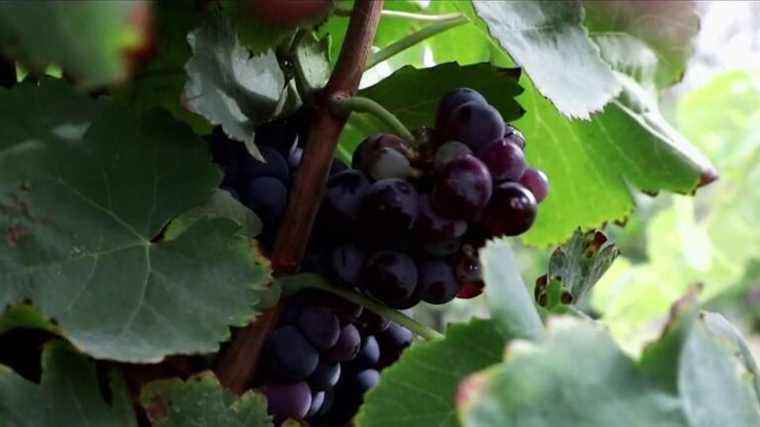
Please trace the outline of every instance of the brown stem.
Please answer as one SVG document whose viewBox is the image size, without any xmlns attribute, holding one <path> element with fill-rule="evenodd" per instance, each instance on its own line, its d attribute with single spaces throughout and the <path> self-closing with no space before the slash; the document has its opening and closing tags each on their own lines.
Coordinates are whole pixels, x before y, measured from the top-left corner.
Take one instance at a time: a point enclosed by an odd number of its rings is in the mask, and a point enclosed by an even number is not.
<svg viewBox="0 0 760 427">
<path fill-rule="evenodd" d="M 350 97 L 356 93 L 372 47 L 385 0 L 356 0 L 350 22 L 336 67 L 326 87 L 315 99 L 315 108 L 310 125 L 309 138 L 305 148 L 304 160 L 298 173 L 285 217 L 276 242 L 271 260 L 275 273 L 291 273 L 296 271 L 304 255 L 314 222 L 323 194 L 325 185 L 340 135 L 347 120 L 345 116 L 332 115 L 329 108 L 329 100 L 333 98 Z M 220 355 L 217 366 L 217 375 L 221 383 L 237 394 L 244 392 L 255 372 L 264 339 L 276 324 L 281 303 L 264 313 L 254 322 L 236 333 L 227 350 Z"/>
</svg>

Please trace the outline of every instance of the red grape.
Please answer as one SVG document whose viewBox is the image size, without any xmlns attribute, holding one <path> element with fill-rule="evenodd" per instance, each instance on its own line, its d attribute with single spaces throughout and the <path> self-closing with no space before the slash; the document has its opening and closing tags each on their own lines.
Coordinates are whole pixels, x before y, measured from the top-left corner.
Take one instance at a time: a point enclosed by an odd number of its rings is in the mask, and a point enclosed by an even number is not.
<svg viewBox="0 0 760 427">
<path fill-rule="evenodd" d="M 448 140 L 460 141 L 468 146 L 474 151 L 478 150 L 487 143 L 503 136 L 505 132 L 505 124 L 499 112 L 492 106 L 478 102 L 470 102 L 461 105 L 452 112 L 448 120 L 445 124 L 441 136 Z"/>
<path fill-rule="evenodd" d="M 436 211 L 445 216 L 452 218 L 472 220 L 477 217 L 482 209 L 487 205 L 492 193 L 492 178 L 488 169 L 480 160 L 471 155 L 465 155 L 451 161 L 437 177 L 432 194 L 432 204 Z"/>
<path fill-rule="evenodd" d="M 549 183 L 548 178 L 543 171 L 533 168 L 527 168 L 518 182 L 528 189 L 535 197 L 537 203 L 541 203 L 548 196 L 549 188 Z"/>
<path fill-rule="evenodd" d="M 360 287 L 370 295 L 389 305 L 402 304 L 412 297 L 417 286 L 418 274 L 414 261 L 408 256 L 402 253 L 391 251 L 381 251 L 372 255 L 366 262 L 361 274 Z"/>
<path fill-rule="evenodd" d="M 537 212 L 537 201 L 533 194 L 520 184 L 509 182 L 505 182 L 496 187 L 491 201 L 484 211 L 481 220 L 481 224 L 487 232 L 494 236 L 506 235 L 511 236 L 519 235 L 527 231 L 535 220 Z"/>
<path fill-rule="evenodd" d="M 508 181 L 517 181 L 522 176 L 526 169 L 525 157 L 522 149 L 505 138 L 495 140 L 483 147 L 477 152 L 477 156 L 488 168 L 495 182 Z"/>
</svg>

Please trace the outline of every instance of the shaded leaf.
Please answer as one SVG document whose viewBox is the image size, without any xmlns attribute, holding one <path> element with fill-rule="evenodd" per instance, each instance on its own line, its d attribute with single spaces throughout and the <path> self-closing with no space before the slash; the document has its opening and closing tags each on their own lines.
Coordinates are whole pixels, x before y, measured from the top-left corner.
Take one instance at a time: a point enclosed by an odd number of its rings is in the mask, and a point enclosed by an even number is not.
<svg viewBox="0 0 760 427">
<path fill-rule="evenodd" d="M 543 333 L 543 325 L 537 311 L 532 297 L 522 280 L 519 267 L 512 251 L 505 239 L 497 241 L 489 241 L 479 255 L 482 266 L 483 275 L 488 303 L 492 316 L 499 321 L 500 326 L 511 337 L 535 340 L 540 338 Z"/>
<path fill-rule="evenodd" d="M 43 373 L 41 383 L 37 384 L 28 381 L 4 367 L 0 366 L 0 423 L 5 426 L 24 426 L 47 427 L 67 426 L 130 427 L 137 425 L 125 384 L 115 371 L 111 371 L 109 380 L 110 404 L 104 401 L 99 384 L 94 363 L 70 349 L 62 342 L 55 342 L 45 346 L 42 358 Z"/>
<path fill-rule="evenodd" d="M 171 222 L 164 235 L 165 240 L 171 240 L 176 238 L 189 228 L 197 221 L 204 218 L 226 218 L 232 220 L 244 229 L 247 236 L 252 238 L 257 236 L 262 231 L 262 222 L 254 212 L 246 207 L 232 196 L 229 192 L 221 189 L 215 189 L 211 196 L 205 204 L 196 207 L 175 219 Z"/>
<path fill-rule="evenodd" d="M 125 80 L 129 73 L 129 52 L 139 50 L 150 42 L 151 2 L 142 1 L 124 2 L 99 2 L 75 0 L 63 2 L 0 1 L 0 46 L 12 57 L 16 58 L 33 69 L 43 69 L 49 62 L 59 65 L 68 73 L 89 86 L 107 84 Z"/>
<path fill-rule="evenodd" d="M 82 141 L 63 141 L 50 134 L 43 138 L 33 135 L 0 152 L 0 225 L 4 238 L 0 243 L 0 304 L 4 307 L 29 300 L 43 315 L 56 321 L 61 331 L 76 347 L 97 358 L 136 362 L 154 362 L 170 354 L 214 352 L 229 333 L 229 326 L 246 324 L 259 308 L 269 271 L 252 257 L 249 240 L 239 232 L 240 227 L 226 219 L 201 219 L 172 241 L 154 241 L 169 220 L 208 199 L 221 178 L 204 146 L 188 128 L 173 122 L 167 115 L 147 116 L 141 121 L 124 110 L 113 108 L 101 113 Z M 11 106 L 19 91 L 31 98 L 44 97 L 45 87 L 33 88 L 23 86 L 3 94 L 0 104 Z M 1 127 L 10 126 L 15 117 L 5 116 Z M 21 122 L 41 119 L 36 115 Z"/>
<path fill-rule="evenodd" d="M 328 38 L 318 39 L 314 34 L 310 33 L 300 39 L 294 50 L 294 57 L 296 72 L 298 75 L 298 83 L 303 86 L 301 93 L 311 94 L 325 86 L 329 79 L 332 71 L 328 56 L 328 49 L 329 45 Z"/>
<path fill-rule="evenodd" d="M 696 1 L 685 1 L 677 2 L 658 0 L 599 1 L 599 0 L 583 2 L 586 13 L 585 23 L 595 40 L 599 37 L 629 36 L 638 39 L 647 45 L 656 56 L 657 62 L 652 78 L 658 87 L 665 87 L 680 81 L 685 71 L 687 63 L 694 50 L 694 42 L 700 27 Z M 629 45 L 620 45 L 617 53 L 621 56 L 629 55 L 635 56 L 640 54 L 642 48 Z"/>
<path fill-rule="evenodd" d="M 460 425 L 456 416 L 455 399 L 458 385 L 461 380 L 472 373 L 499 362 L 502 358 L 504 346 L 508 339 L 493 320 L 474 319 L 468 323 L 449 325 L 445 339 L 416 344 L 402 354 L 401 359 L 383 372 L 379 385 L 368 393 L 357 419 L 358 426 L 366 427 L 392 425 L 401 427 L 424 426 L 456 427 Z"/>
<path fill-rule="evenodd" d="M 660 390 L 648 379 L 642 375 L 635 363 L 622 352 L 603 328 L 590 323 L 564 319 L 555 319 L 548 329 L 546 340 L 539 343 L 514 342 L 509 346 L 505 362 L 470 377 L 461 387 L 467 387 L 467 399 L 458 402 L 460 419 L 465 426 L 601 427 L 616 426 L 636 426 L 685 427 L 689 425 L 682 414 L 679 397 Z"/>
<path fill-rule="evenodd" d="M 579 1 L 492 1 L 474 0 L 473 4 L 479 16 L 486 22 L 492 35 L 519 65 L 523 67 L 539 91 L 545 96 L 564 114 L 570 117 L 588 119 L 592 113 L 599 111 L 620 92 L 621 87 L 607 64 L 600 58 L 597 48 L 589 38 L 583 24 L 583 7 Z"/>
<path fill-rule="evenodd" d="M 185 381 L 174 379 L 151 382 L 142 388 L 140 401 L 154 427 L 181 427 L 193 425 L 211 425 L 219 427 L 268 427 L 273 425 L 267 410 L 266 398 L 262 395 L 249 390 L 239 398 L 229 391 L 223 388 L 211 371 L 196 375 Z"/>
<path fill-rule="evenodd" d="M 253 55 L 241 45 L 228 20 L 217 16 L 187 36 L 194 55 L 185 66 L 189 78 L 183 95 L 190 110 L 202 115 L 213 124 L 220 124 L 227 135 L 231 138 L 245 143 L 253 156 L 263 159 L 253 143 L 255 126 L 270 119 L 275 115 L 283 112 L 283 108 L 294 107 L 287 98 L 293 95 L 287 90 L 285 77 L 280 67 L 274 51 L 270 50 L 258 55 Z"/>
</svg>

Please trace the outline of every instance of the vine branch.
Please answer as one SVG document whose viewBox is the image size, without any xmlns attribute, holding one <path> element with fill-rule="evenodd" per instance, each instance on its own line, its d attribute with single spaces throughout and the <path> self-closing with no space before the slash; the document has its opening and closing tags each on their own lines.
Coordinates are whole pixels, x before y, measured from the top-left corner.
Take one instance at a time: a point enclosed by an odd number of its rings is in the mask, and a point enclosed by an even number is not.
<svg viewBox="0 0 760 427">
<path fill-rule="evenodd" d="M 304 150 L 304 160 L 297 175 L 286 213 L 278 234 L 271 260 L 275 273 L 291 273 L 296 271 L 305 251 L 322 197 L 340 134 L 348 117 L 333 114 L 329 107 L 329 100 L 336 97 L 351 97 L 356 93 L 378 28 L 384 0 L 356 0 L 345 39 L 337 64 L 324 90 L 315 97 L 315 109 L 310 123 L 309 138 Z M 236 333 L 228 348 L 220 356 L 217 366 L 217 375 L 221 383 L 235 393 L 242 394 L 249 384 L 255 372 L 264 339 L 275 325 L 282 302 L 266 312 L 256 321 Z"/>
</svg>

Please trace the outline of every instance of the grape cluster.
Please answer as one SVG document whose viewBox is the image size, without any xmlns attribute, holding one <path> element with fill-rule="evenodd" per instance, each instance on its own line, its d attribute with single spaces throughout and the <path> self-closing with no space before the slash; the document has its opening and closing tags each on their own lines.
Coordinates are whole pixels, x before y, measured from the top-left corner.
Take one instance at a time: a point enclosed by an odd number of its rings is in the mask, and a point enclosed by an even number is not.
<svg viewBox="0 0 760 427">
<path fill-rule="evenodd" d="M 310 425 L 338 426 L 347 423 L 357 411 L 365 393 L 379 382 L 379 371 L 396 361 L 403 350 L 412 343 L 412 334 L 408 329 L 391 322 L 370 311 L 331 294 L 318 291 L 304 291 L 290 298 L 282 314 L 278 325 L 269 338 L 264 349 L 265 365 L 262 390 L 268 399 L 269 410 L 274 416 L 277 423 L 289 418 L 307 420 Z"/>
<path fill-rule="evenodd" d="M 413 143 L 388 133 L 372 135 L 358 145 L 350 167 L 335 160 L 302 269 L 329 277 L 333 283 L 355 290 L 398 310 L 410 309 L 422 301 L 432 304 L 444 304 L 456 298 L 473 298 L 484 289 L 477 252 L 488 238 L 501 235 L 516 236 L 528 230 L 535 220 L 538 205 L 549 194 L 546 174 L 525 164 L 525 136 L 505 122 L 496 109 L 474 90 L 460 87 L 443 98 L 438 106 L 435 128 Z M 279 421 L 287 418 L 308 419 L 312 425 L 342 425 L 354 415 L 364 393 L 378 381 L 378 371 L 392 362 L 411 341 L 412 333 L 372 312 L 328 293 L 306 291 L 288 299 L 277 328 L 268 339 L 266 351 L 267 377 L 259 379 L 268 398 L 270 411 Z M 298 142 L 306 140 L 307 118 L 298 116 L 257 129 L 256 143 L 266 163 L 250 157 L 241 144 L 225 140 L 221 133 L 214 134 L 212 148 L 215 160 L 226 171 L 222 187 L 259 215 L 264 224 L 263 247 L 270 249 L 285 211 L 290 186 L 304 153 Z"/>
</svg>

